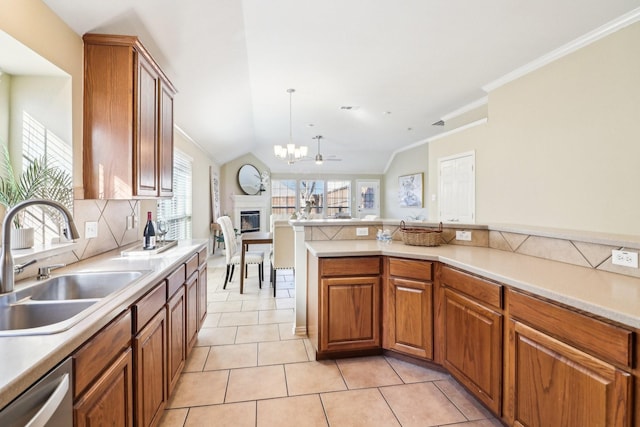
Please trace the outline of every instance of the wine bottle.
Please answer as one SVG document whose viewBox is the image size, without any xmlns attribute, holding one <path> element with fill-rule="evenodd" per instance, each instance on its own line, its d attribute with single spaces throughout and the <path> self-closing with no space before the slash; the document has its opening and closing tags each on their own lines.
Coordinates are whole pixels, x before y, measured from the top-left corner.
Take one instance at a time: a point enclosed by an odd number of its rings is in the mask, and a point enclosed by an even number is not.
<svg viewBox="0 0 640 427">
<path fill-rule="evenodd" d="M 152 215 L 150 211 L 147 214 L 147 221 L 143 233 L 143 250 L 152 250 L 156 248 L 156 236 L 155 229 L 154 225 L 152 221 Z"/>
</svg>

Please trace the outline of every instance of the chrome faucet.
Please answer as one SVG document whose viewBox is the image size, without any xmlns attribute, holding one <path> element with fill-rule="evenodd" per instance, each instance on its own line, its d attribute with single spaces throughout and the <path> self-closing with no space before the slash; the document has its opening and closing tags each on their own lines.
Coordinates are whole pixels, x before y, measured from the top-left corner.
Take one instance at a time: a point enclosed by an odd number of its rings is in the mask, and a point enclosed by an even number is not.
<svg viewBox="0 0 640 427">
<path fill-rule="evenodd" d="M 12 292 L 14 287 L 14 263 L 11 251 L 11 223 L 16 214 L 21 210 L 29 206 L 36 205 L 45 205 L 59 210 L 63 217 L 65 222 L 65 227 L 63 231 L 66 238 L 70 240 L 78 239 L 80 236 L 74 222 L 71 214 L 65 206 L 56 201 L 41 199 L 31 199 L 19 203 L 7 211 L 2 224 L 3 242 L 0 252 L 0 293 L 5 293 Z"/>
</svg>

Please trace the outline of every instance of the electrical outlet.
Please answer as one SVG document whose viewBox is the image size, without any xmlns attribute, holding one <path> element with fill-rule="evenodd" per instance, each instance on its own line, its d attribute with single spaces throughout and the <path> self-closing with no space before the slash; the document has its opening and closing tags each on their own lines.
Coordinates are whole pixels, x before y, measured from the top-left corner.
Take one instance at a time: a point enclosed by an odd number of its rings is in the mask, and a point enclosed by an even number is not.
<svg viewBox="0 0 640 427">
<path fill-rule="evenodd" d="M 612 250 L 612 263 L 615 265 L 625 266 L 627 267 L 638 268 L 638 253 L 636 252 L 621 250 Z"/>
<path fill-rule="evenodd" d="M 98 222 L 92 221 L 88 221 L 86 222 L 85 223 L 85 238 L 87 239 L 92 238 L 96 238 L 98 235 Z"/>
<path fill-rule="evenodd" d="M 456 240 L 467 241 L 471 241 L 472 239 L 472 233 L 471 231 L 457 230 L 456 233 Z"/>
<path fill-rule="evenodd" d="M 366 227 L 357 227 L 356 230 L 356 236 L 368 236 L 368 228 Z"/>
</svg>

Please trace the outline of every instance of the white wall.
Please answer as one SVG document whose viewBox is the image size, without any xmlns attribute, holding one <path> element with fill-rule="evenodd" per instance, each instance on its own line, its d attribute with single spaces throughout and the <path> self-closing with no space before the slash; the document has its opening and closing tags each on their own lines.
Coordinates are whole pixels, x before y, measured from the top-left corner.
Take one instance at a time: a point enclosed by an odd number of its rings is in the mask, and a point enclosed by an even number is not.
<svg viewBox="0 0 640 427">
<path fill-rule="evenodd" d="M 507 223 L 640 236 L 640 200 L 638 186 L 640 180 L 640 24 L 636 23 L 489 93 L 489 123 L 429 143 L 429 193 L 437 192 L 437 176 L 433 180 L 438 158 L 472 149 L 476 151 L 476 211 L 478 223 Z M 435 204 L 430 206 L 430 219 L 438 220 Z"/>
<path fill-rule="evenodd" d="M 23 133 L 23 113 L 27 113 L 35 120 L 72 147 L 72 89 L 71 78 L 65 77 L 21 76 L 14 76 L 11 80 L 9 142 L 15 165 L 21 165 L 21 160 Z"/>
<path fill-rule="evenodd" d="M 429 153 L 428 144 L 424 143 L 414 148 L 404 151 L 398 152 L 384 175 L 382 195 L 383 206 L 381 210 L 381 217 L 386 218 L 407 219 L 408 216 L 414 217 L 421 216 L 428 219 L 428 204 L 426 195 L 426 191 L 428 187 L 429 173 Z M 405 175 L 423 173 L 423 208 L 411 207 L 400 207 L 399 202 L 399 177 Z"/>
</svg>

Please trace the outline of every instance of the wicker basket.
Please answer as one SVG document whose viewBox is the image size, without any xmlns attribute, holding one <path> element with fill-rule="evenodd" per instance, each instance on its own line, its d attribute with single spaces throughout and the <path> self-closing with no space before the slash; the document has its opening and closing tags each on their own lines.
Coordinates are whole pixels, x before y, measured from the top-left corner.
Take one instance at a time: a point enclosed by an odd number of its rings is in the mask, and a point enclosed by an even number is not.
<svg viewBox="0 0 640 427">
<path fill-rule="evenodd" d="M 403 243 L 407 245 L 422 246 L 438 246 L 441 244 L 442 222 L 439 225 L 438 230 L 433 230 L 422 228 L 411 228 L 405 227 L 404 221 L 401 221 L 401 229 L 400 227 Z"/>
</svg>

